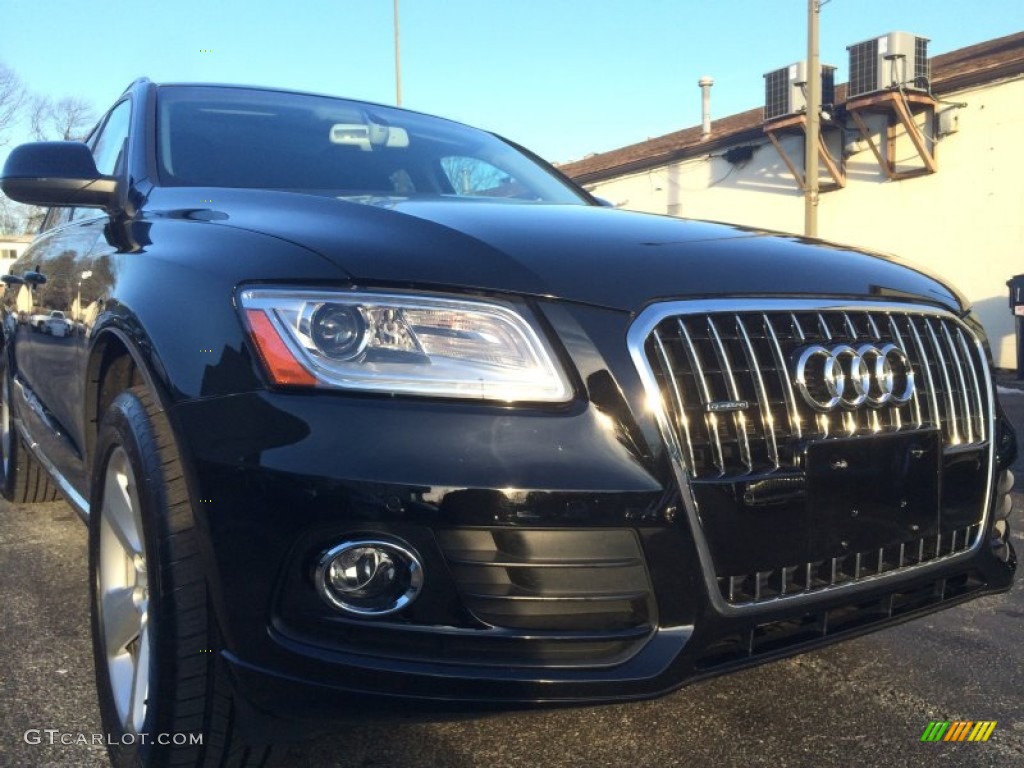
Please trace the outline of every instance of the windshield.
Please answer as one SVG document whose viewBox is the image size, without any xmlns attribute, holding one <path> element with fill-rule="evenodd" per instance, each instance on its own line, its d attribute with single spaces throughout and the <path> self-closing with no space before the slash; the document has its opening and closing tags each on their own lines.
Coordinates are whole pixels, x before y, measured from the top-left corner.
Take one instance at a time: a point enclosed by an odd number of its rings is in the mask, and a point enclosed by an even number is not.
<svg viewBox="0 0 1024 768">
<path fill-rule="evenodd" d="M 384 199 L 421 197 L 571 204 L 586 203 L 581 194 L 541 164 L 495 136 L 451 121 L 387 107 L 305 94 L 207 86 L 163 86 L 158 91 L 157 141 L 160 182 L 168 186 L 201 186 L 276 189 L 317 193 L 370 202 Z"/>
</svg>

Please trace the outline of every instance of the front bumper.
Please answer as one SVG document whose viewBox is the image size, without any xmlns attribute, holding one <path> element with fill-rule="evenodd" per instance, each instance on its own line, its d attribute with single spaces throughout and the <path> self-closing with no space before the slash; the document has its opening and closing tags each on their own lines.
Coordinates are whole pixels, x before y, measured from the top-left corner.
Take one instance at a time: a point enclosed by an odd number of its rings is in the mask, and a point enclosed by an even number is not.
<svg viewBox="0 0 1024 768">
<path fill-rule="evenodd" d="M 192 477 L 214 605 L 224 638 L 223 652 L 245 697 L 263 710 L 295 714 L 304 706 L 313 714 L 371 697 L 510 703 L 624 700 L 658 695 L 695 679 L 767 660 L 893 624 L 1010 586 L 1017 563 L 1004 530 L 999 546 L 989 544 L 1005 493 L 988 494 L 983 529 L 971 532 L 978 545 L 937 551 L 926 565 L 809 593 L 807 599 L 759 599 L 736 609 L 709 587 L 707 535 L 719 554 L 752 544 L 695 517 L 691 499 L 685 498 L 640 377 L 624 346 L 626 317 L 596 310 L 547 307 L 544 315 L 564 344 L 585 396 L 564 407 L 526 408 L 326 393 L 254 393 L 182 403 L 171 411 Z M 311 571 L 321 553 L 342 541 L 364 536 L 409 544 L 422 559 L 426 579 L 419 600 L 399 615 L 365 620 L 341 615 L 316 594 Z M 943 464 L 945 476 L 967 478 L 980 495 L 1000 484 L 961 458 Z M 751 490 L 746 479 L 700 490 L 701 510 L 724 509 L 728 497 Z M 892 455 L 914 447 L 898 443 Z"/>
<path fill-rule="evenodd" d="M 196 436 L 192 462 L 214 599 L 225 641 L 225 655 L 245 696 L 262 709 L 295 714 L 301 702 L 314 715 L 348 700 L 344 693 L 462 701 L 524 702 L 621 700 L 654 696 L 699 678 L 767 660 L 885 626 L 1010 586 L 1016 563 L 1012 553 L 1003 561 L 991 546 L 926 573 L 857 586 L 818 597 L 812 604 L 768 604 L 741 616 L 722 615 L 709 598 L 694 537 L 667 469 L 646 471 L 631 453 L 583 439 L 574 444 L 597 446 L 578 461 L 585 473 L 558 472 L 561 487 L 525 491 L 505 477 L 499 488 L 388 482 L 378 475 L 348 480 L 334 478 L 326 465 L 346 467 L 348 457 L 315 446 L 345 440 L 356 468 L 362 456 L 401 475 L 412 470 L 407 460 L 380 461 L 395 449 L 392 427 L 402 433 L 428 411 L 390 405 L 375 415 L 365 402 L 341 408 L 334 398 L 256 395 L 180 408 L 177 416 Z M 575 551 L 574 556 L 606 556 L 610 539 L 635 541 L 642 565 L 629 576 L 640 595 L 619 605 L 612 599 L 582 622 L 506 621 L 487 624 L 481 609 L 468 603 L 447 543 L 453 532 L 495 538 L 494 533 L 512 534 L 526 544 L 575 530 L 597 551 Z M 422 557 L 427 577 L 423 594 L 406 615 L 375 620 L 346 619 L 328 606 L 313 590 L 312 565 L 319 554 L 337 542 L 366 534 L 410 543 Z M 497 432 L 504 417 L 459 405 L 465 412 L 416 450 L 449 455 L 462 472 L 484 458 L 448 454 L 447 438 L 472 432 L 482 418 Z M 253 430 L 280 435 L 281 420 L 303 421 L 310 430 L 294 445 L 249 452 Z M 582 433 L 593 419 L 585 410 L 559 417 L 563 438 Z M 569 490 L 565 485 L 593 483 L 595 490 Z M 267 418 L 239 418 L 256 408 Z M 505 454 L 510 472 L 524 467 Z M 534 471 L 546 475 L 551 468 L 538 463 Z"/>
<path fill-rule="evenodd" d="M 394 700 L 496 705 L 601 703 L 639 700 L 663 695 L 698 680 L 771 661 L 892 626 L 986 595 L 1005 591 L 1009 585 L 997 587 L 985 583 L 979 572 L 967 572 L 945 578 L 916 580 L 898 590 L 859 595 L 852 603 L 839 602 L 818 612 L 779 616 L 762 624 L 705 616 L 698 632 L 691 627 L 660 629 L 636 659 L 613 669 L 564 670 L 549 668 L 522 670 L 497 665 L 470 668 L 436 662 L 412 663 L 332 653 L 271 634 L 278 647 L 273 659 L 261 664 L 228 652 L 224 654 L 240 693 L 261 712 L 279 716 L 316 718 L 333 713 L 366 714 L 375 706 L 387 707 Z M 994 573 L 999 582 L 1009 581 L 1015 563 Z"/>
</svg>

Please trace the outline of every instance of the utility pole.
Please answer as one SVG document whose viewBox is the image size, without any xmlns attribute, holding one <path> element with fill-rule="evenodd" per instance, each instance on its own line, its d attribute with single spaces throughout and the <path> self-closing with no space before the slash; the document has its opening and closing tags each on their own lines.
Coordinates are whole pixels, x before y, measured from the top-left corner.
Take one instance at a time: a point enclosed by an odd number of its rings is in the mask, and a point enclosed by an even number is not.
<svg viewBox="0 0 1024 768">
<path fill-rule="evenodd" d="M 394 0 L 393 4 L 394 12 L 394 40 L 395 62 L 396 94 L 396 105 L 400 107 L 402 103 L 401 80 L 400 49 L 399 18 L 399 0 Z"/>
<path fill-rule="evenodd" d="M 818 163 L 819 155 L 821 98 L 821 78 L 819 56 L 819 16 L 821 4 L 820 0 L 808 0 L 807 87 L 807 121 L 805 141 L 805 235 L 809 237 L 817 237 L 817 217 L 819 197 Z"/>
</svg>

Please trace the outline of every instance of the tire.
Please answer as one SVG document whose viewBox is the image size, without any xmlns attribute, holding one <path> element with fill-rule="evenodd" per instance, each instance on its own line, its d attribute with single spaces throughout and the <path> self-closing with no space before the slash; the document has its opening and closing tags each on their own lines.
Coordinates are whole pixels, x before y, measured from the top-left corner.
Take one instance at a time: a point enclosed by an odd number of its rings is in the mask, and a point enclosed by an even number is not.
<svg viewBox="0 0 1024 768">
<path fill-rule="evenodd" d="M 268 746 L 250 748 L 243 744 L 236 725 L 237 712 L 220 650 L 219 636 L 208 599 L 191 504 L 178 451 L 167 418 L 145 387 L 134 387 L 116 396 L 103 418 L 98 434 L 89 525 L 89 555 L 94 659 L 100 712 L 111 760 L 114 766 L 260 766 L 270 757 Z M 185 743 L 158 743 L 165 734 L 186 734 Z"/>
<path fill-rule="evenodd" d="M 51 502 L 61 498 L 57 489 L 41 466 L 34 458 L 15 428 L 11 410 L 11 389 L 13 384 L 7 361 L 7 350 L 0 350 L 0 492 L 6 500 L 17 504 Z"/>
</svg>

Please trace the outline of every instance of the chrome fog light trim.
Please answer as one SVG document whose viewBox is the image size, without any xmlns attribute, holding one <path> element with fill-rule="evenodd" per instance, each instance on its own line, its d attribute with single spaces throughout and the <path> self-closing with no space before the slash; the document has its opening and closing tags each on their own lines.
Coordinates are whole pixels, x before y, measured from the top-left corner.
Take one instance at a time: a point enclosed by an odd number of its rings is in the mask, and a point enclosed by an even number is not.
<svg viewBox="0 0 1024 768">
<path fill-rule="evenodd" d="M 315 585 L 320 596 L 333 607 L 349 614 L 361 616 L 383 616 L 398 612 L 409 606 L 418 596 L 422 588 L 424 571 L 420 559 L 411 547 L 384 540 L 370 539 L 344 541 L 321 554 L 315 570 Z"/>
</svg>

